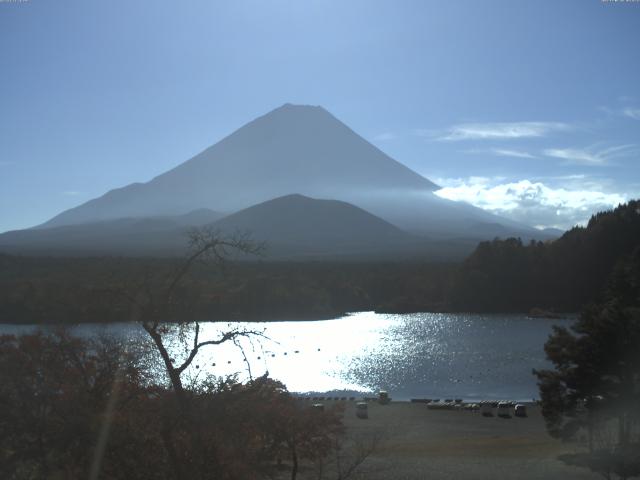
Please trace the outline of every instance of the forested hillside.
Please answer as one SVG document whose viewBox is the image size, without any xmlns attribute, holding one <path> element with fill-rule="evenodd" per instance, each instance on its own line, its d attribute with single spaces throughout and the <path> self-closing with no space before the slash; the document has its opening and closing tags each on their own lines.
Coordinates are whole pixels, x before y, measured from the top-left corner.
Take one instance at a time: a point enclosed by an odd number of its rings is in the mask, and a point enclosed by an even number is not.
<svg viewBox="0 0 640 480">
<path fill-rule="evenodd" d="M 495 240 L 480 243 L 474 253 L 464 261 L 455 278 L 450 300 L 452 309 L 489 312 L 508 311 L 528 311 L 535 307 L 558 311 L 577 311 L 585 304 L 596 301 L 603 290 L 607 280 L 618 262 L 624 262 L 633 251 L 640 246 L 640 201 L 635 200 L 609 211 L 593 215 L 586 227 L 576 227 L 566 233 L 558 240 L 546 243 L 535 242 L 525 245 L 518 239 Z"/>
<path fill-rule="evenodd" d="M 190 314 L 204 320 L 267 320 L 329 318 L 351 311 L 373 310 L 392 313 L 424 311 L 527 312 L 535 308 L 559 312 L 577 312 L 586 304 L 599 301 L 607 280 L 616 266 L 630 266 L 628 259 L 635 249 L 640 249 L 640 201 L 633 201 L 614 210 L 594 215 L 586 227 L 576 227 L 554 242 L 523 244 L 521 240 L 513 238 L 480 243 L 472 255 L 460 264 L 418 261 L 360 262 L 317 261 L 297 262 L 234 262 L 223 270 L 198 265 L 192 270 L 180 293 Z M 0 323 L 55 323 L 127 321 L 135 319 L 135 314 L 116 292 L 123 291 L 131 295 L 144 290 L 160 291 L 160 286 L 184 260 L 165 258 L 63 258 L 0 256 Z"/>
<path fill-rule="evenodd" d="M 441 311 L 445 309 L 444 301 L 456 264 L 409 262 L 388 263 L 288 262 L 237 262 L 226 266 L 223 271 L 206 265 L 196 265 L 179 293 L 184 299 L 187 312 L 203 320 L 267 320 L 331 318 L 352 311 L 376 310 L 390 312 L 423 311 Z M 55 323 L 134 321 L 136 313 L 117 291 L 132 295 L 147 290 L 159 292 L 163 284 L 181 263 L 183 259 L 89 258 L 57 258 L 0 256 L 0 323 Z M 182 318 L 179 313 L 169 320 L 177 321 Z"/>
</svg>

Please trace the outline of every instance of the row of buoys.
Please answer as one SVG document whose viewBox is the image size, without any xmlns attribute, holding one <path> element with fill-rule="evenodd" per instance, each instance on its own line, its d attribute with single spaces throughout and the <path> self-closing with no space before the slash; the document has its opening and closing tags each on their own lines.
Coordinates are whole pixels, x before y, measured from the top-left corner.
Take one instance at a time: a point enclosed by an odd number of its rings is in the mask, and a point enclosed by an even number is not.
<svg viewBox="0 0 640 480">
<path fill-rule="evenodd" d="M 276 357 L 276 353 L 272 353 L 269 355 L 273 358 L 275 358 Z M 300 352 L 300 350 L 294 350 L 293 354 L 299 354 Z M 262 360 L 262 358 L 263 357 L 259 356 L 255 358 L 258 360 Z M 283 355 L 288 356 L 289 352 L 283 352 Z M 321 349 L 317 347 L 317 351 L 321 351 Z"/>
<path fill-rule="evenodd" d="M 440 402 L 440 398 L 434 398 L 436 399 L 428 398 L 414 398 L 410 399 L 411 404 L 412 403 L 426 403 L 424 404 L 436 403 Z M 459 404 L 463 403 L 463 399 L 459 398 L 454 399 L 448 398 L 443 400 L 444 403 L 452 403 Z"/>
<path fill-rule="evenodd" d="M 299 354 L 301 350 L 294 350 L 294 352 L 292 353 Z M 271 357 L 274 358 L 276 357 L 276 353 L 271 353 Z M 259 356 L 255 358 L 258 360 L 262 360 L 262 356 Z M 210 365 L 214 367 L 218 365 L 215 362 Z M 199 365 L 195 365 L 196 370 L 197 369 L 201 368 L 200 367 Z M 288 356 L 288 352 L 286 352 L 282 353 L 286 356 Z M 230 365 L 232 363 L 230 360 L 226 363 Z M 321 349 L 317 347 L 317 351 L 321 351 Z"/>
<path fill-rule="evenodd" d="M 318 397 L 300 396 L 302 397 L 297 397 L 298 399 L 306 401 L 311 401 L 315 402 L 324 401 L 355 401 L 355 397 L 351 396 L 351 397 L 342 396 L 344 397 L 321 397 L 323 396 Z"/>
<path fill-rule="evenodd" d="M 215 367 L 217 365 L 214 361 L 211 365 L 211 366 Z M 227 364 L 231 364 L 232 363 L 229 359 L 229 361 L 227 361 Z M 199 368 L 198 364 L 197 366 L 196 364 L 196 368 Z"/>
</svg>

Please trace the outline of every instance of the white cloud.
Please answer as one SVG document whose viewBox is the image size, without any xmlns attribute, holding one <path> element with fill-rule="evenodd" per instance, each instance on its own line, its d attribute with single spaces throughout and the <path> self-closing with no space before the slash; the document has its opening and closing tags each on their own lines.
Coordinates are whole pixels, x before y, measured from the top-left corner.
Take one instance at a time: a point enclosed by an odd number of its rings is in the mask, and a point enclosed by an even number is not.
<svg viewBox="0 0 640 480">
<path fill-rule="evenodd" d="M 375 141 L 386 141 L 393 140 L 397 138 L 396 134 L 392 132 L 385 132 L 373 137 L 374 142 Z"/>
<path fill-rule="evenodd" d="M 537 157 L 527 152 L 518 150 L 502 149 L 496 148 L 491 150 L 497 155 L 509 157 L 524 158 L 533 159 Z"/>
<path fill-rule="evenodd" d="M 596 149 L 592 147 L 582 149 L 578 148 L 557 148 L 547 149 L 542 152 L 547 156 L 566 160 L 566 163 L 573 164 L 577 164 L 589 166 L 602 166 L 610 164 L 614 158 L 629 156 L 634 153 L 633 149 L 634 145 L 621 145 L 602 149 Z"/>
<path fill-rule="evenodd" d="M 492 148 L 490 149 L 474 149 L 464 150 L 464 153 L 479 154 L 488 154 L 507 157 L 523 158 L 532 159 L 537 158 L 528 152 L 521 150 L 498 148 Z"/>
<path fill-rule="evenodd" d="M 514 122 L 508 123 L 499 122 L 495 123 L 468 123 L 455 125 L 451 127 L 437 137 L 440 140 L 450 141 L 473 140 L 488 140 L 542 137 L 554 131 L 570 129 L 568 125 L 560 122 Z"/>
<path fill-rule="evenodd" d="M 625 108 L 622 110 L 623 115 L 636 120 L 640 120 L 640 108 L 636 108 L 629 107 Z"/>
<path fill-rule="evenodd" d="M 636 120 L 640 120 L 640 108 L 632 106 L 626 106 L 621 108 L 617 107 L 613 108 L 606 106 L 601 106 L 597 109 L 610 116 L 622 116 L 630 118 Z M 619 101 L 626 103 L 634 101 L 629 97 L 621 97 Z"/>
<path fill-rule="evenodd" d="M 482 177 L 471 177 L 466 179 L 439 179 L 437 183 L 444 186 L 436 194 L 447 199 L 466 202 L 505 217 L 540 228 L 551 227 L 567 229 L 577 224 L 585 224 L 593 213 L 611 208 L 627 200 L 626 195 L 615 193 L 606 193 L 598 189 L 578 188 L 554 188 L 542 182 L 535 182 L 524 180 L 502 183 L 503 179 L 493 179 Z"/>
<path fill-rule="evenodd" d="M 70 190 L 68 191 L 63 191 L 62 193 L 63 195 L 72 196 L 77 196 L 82 194 L 82 192 L 78 191 Z"/>
</svg>

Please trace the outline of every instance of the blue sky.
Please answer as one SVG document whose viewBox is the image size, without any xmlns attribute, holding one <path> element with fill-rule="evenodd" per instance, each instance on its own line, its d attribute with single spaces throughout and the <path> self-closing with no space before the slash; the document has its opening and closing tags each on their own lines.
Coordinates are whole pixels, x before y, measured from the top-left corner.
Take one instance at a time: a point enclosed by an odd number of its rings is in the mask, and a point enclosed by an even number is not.
<svg viewBox="0 0 640 480">
<path fill-rule="evenodd" d="M 442 196 L 461 199 L 533 225 L 566 227 L 586 220 L 591 212 L 640 195 L 640 2 L 564 1 L 293 1 L 88 1 L 0 0 L 0 231 L 31 226 L 115 187 L 148 179 L 186 160 L 250 120 L 286 102 L 321 105 L 393 157 L 443 186 Z"/>
</svg>

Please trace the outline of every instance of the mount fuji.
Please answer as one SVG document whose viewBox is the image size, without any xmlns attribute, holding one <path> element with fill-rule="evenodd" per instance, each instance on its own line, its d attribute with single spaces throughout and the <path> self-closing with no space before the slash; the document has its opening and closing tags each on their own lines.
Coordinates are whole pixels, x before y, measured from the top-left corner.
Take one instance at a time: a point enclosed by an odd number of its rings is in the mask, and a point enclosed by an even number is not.
<svg viewBox="0 0 640 480">
<path fill-rule="evenodd" d="M 457 241 L 469 242 L 497 237 L 514 236 L 543 239 L 549 235 L 528 226 L 505 219 L 465 203 L 447 200 L 436 195 L 437 185 L 384 153 L 352 130 L 322 107 L 286 104 L 245 125 L 187 161 L 145 183 L 136 183 L 112 190 L 101 196 L 61 213 L 45 223 L 26 231 L 8 232 L 0 236 L 0 250 L 34 242 L 44 249 L 48 237 L 55 236 L 57 246 L 65 245 L 65 232 L 73 232 L 75 247 L 83 229 L 94 229 L 97 223 L 103 231 L 116 224 L 122 233 L 127 231 L 121 219 L 180 218 L 182 227 L 193 211 L 215 211 L 222 217 L 277 198 L 296 194 L 321 200 L 338 200 L 342 206 L 349 204 L 412 236 L 417 235 L 432 242 Z M 286 220 L 286 211 L 280 213 L 272 208 L 268 211 L 279 224 Z M 135 222 L 138 238 L 145 238 L 140 229 L 142 224 Z M 157 228 L 153 232 L 157 244 L 160 232 Z M 277 235 L 272 231 L 269 236 L 278 243 Z M 290 244 L 290 239 L 284 237 L 280 243 Z M 114 243 L 121 247 L 126 241 Z M 335 222 L 332 228 L 341 228 Z"/>
</svg>

